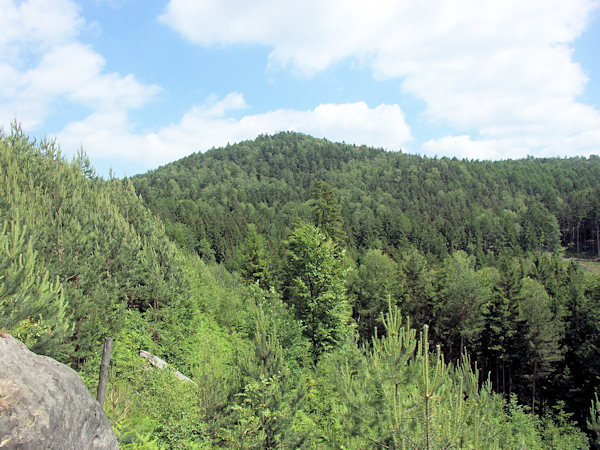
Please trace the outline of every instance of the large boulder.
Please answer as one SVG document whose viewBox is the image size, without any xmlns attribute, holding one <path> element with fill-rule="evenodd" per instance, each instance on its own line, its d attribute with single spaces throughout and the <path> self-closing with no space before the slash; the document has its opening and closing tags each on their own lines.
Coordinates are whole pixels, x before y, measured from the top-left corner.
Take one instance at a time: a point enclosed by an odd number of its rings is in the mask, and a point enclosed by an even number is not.
<svg viewBox="0 0 600 450">
<path fill-rule="evenodd" d="M 25 345 L 13 338 L 0 332 L 0 448 L 41 449 L 117 449 L 118 445 L 110 424 L 98 402 L 93 398 L 81 379 L 75 371 L 51 358 L 37 355 L 28 350 Z"/>
</svg>

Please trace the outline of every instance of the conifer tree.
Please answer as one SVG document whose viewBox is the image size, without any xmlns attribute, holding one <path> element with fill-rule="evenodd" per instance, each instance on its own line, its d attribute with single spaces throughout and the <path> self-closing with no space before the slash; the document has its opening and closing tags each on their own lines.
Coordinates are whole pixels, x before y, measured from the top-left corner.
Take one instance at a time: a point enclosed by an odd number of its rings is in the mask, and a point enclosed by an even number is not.
<svg viewBox="0 0 600 450">
<path fill-rule="evenodd" d="M 240 272 L 243 278 L 251 283 L 258 282 L 259 286 L 264 289 L 268 289 L 273 284 L 268 255 L 267 257 L 266 245 L 264 237 L 258 233 L 255 224 L 249 224 L 247 234 L 242 249 L 242 264 Z"/>
<path fill-rule="evenodd" d="M 442 284 L 442 294 L 444 302 L 438 305 L 440 321 L 450 346 L 451 356 L 455 358 L 462 358 L 466 345 L 475 342 L 481 330 L 483 324 L 482 307 L 488 300 L 488 292 L 483 274 L 475 270 L 475 258 L 467 255 L 464 251 L 458 251 L 445 261 Z"/>
<path fill-rule="evenodd" d="M 37 267 L 36 256 L 30 241 L 26 237 L 26 229 L 19 224 L 18 220 L 9 224 L 5 222 L 0 229 L 0 329 L 23 341 L 35 352 L 57 357 L 64 357 L 70 349 L 67 341 L 71 333 L 71 328 L 61 284 L 57 280 L 51 281 L 48 273 Z"/>
<path fill-rule="evenodd" d="M 426 324 L 433 324 L 435 319 L 434 314 L 434 307 L 437 296 L 434 271 L 429 263 L 422 253 L 412 247 L 402 253 L 399 263 L 399 288 L 402 301 L 401 307 L 403 312 L 412 318 L 414 325 L 419 329 Z"/>
<path fill-rule="evenodd" d="M 369 342 L 376 328 L 381 332 L 383 331 L 380 321 L 382 314 L 388 309 L 388 301 L 393 298 L 393 304 L 397 303 L 396 281 L 397 271 L 397 264 L 387 255 L 378 250 L 369 250 L 364 256 L 357 271 L 353 271 L 349 283 L 349 292 L 353 296 L 354 306 L 353 314 L 356 321 L 359 334 L 363 342 Z"/>
<path fill-rule="evenodd" d="M 238 396 L 239 402 L 232 407 L 233 428 L 228 438 L 245 448 L 263 448 L 298 447 L 304 439 L 303 434 L 295 432 L 292 426 L 296 414 L 301 407 L 304 395 L 301 388 L 293 384 L 295 376 L 287 369 L 282 353 L 282 349 L 275 334 L 267 331 L 264 313 L 259 309 L 257 320 L 253 352 L 249 359 L 241 362 L 241 368 L 244 386 Z"/>
<path fill-rule="evenodd" d="M 592 434 L 591 439 L 591 443 L 594 449 L 600 448 L 600 401 L 596 392 L 590 406 L 589 411 L 589 416 L 586 423 L 588 428 Z"/>
<path fill-rule="evenodd" d="M 553 364 L 560 360 L 561 356 L 560 340 L 562 331 L 562 325 L 552 314 L 550 307 L 550 299 L 544 287 L 538 282 L 528 277 L 523 280 L 523 284 L 518 298 L 521 317 L 526 327 L 525 341 L 528 345 L 526 358 L 530 365 L 529 379 L 531 380 L 531 410 L 535 412 L 539 394 L 539 381 L 547 376 L 553 369 Z"/>
<path fill-rule="evenodd" d="M 345 238 L 345 234 L 343 230 L 343 220 L 339 204 L 331 187 L 325 182 L 321 180 L 315 180 L 312 188 L 311 197 L 311 204 L 312 208 L 311 215 L 313 224 L 336 243 L 341 245 Z"/>
<path fill-rule="evenodd" d="M 429 343 L 427 325 L 417 339 L 415 330 L 410 328 L 410 321 L 403 321 L 397 308 L 391 307 L 382 320 L 386 331 L 383 337 L 373 337 L 372 347 L 358 366 L 349 359 L 341 366 L 340 389 L 345 395 L 342 400 L 346 404 L 339 406 L 338 411 L 345 419 L 344 426 L 351 432 L 345 446 L 360 448 L 421 448 L 425 449 L 442 448 L 498 448 L 503 439 L 511 437 L 512 432 L 501 427 L 505 419 L 502 399 L 492 393 L 490 383 L 480 383 L 478 371 L 471 368 L 471 361 L 466 355 L 463 359 L 463 364 L 456 367 L 445 363 L 438 345 L 433 353 Z"/>
</svg>

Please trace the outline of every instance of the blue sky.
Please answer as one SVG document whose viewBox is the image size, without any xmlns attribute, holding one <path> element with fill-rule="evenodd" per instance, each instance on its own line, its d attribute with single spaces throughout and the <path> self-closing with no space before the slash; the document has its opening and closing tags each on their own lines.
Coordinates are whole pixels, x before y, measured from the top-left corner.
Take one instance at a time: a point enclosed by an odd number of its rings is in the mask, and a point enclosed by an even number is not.
<svg viewBox="0 0 600 450">
<path fill-rule="evenodd" d="M 82 146 L 104 176 L 111 166 L 118 176 L 140 173 L 198 151 L 284 130 L 294 130 L 329 139 L 413 153 L 474 159 L 502 159 L 528 156 L 586 156 L 600 153 L 600 10 L 598 1 L 582 0 L 451 0 L 290 0 L 286 1 L 180 0 L 163 1 L 99 0 L 76 2 L 68 0 L 0 0 L 0 125 L 7 129 L 15 117 L 31 135 L 56 137 L 67 157 Z"/>
</svg>

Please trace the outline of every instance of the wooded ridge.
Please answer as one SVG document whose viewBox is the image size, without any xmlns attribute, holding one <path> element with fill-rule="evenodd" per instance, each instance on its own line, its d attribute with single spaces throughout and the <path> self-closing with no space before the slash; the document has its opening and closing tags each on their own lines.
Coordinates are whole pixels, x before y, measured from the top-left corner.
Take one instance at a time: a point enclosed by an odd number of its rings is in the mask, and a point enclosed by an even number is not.
<svg viewBox="0 0 600 450">
<path fill-rule="evenodd" d="M 563 259 L 565 252 L 594 264 L 598 249 L 600 157 L 489 162 L 422 157 L 330 142 L 295 133 L 283 133 L 193 155 L 132 179 L 99 178 L 83 151 L 68 163 L 55 142 L 34 142 L 17 126 L 0 136 L 0 328 L 26 343 L 34 351 L 52 356 L 76 369 L 94 393 L 104 337 L 114 338 L 105 409 L 122 448 L 202 448 L 206 447 L 361 448 L 585 448 L 599 445 L 598 384 L 600 373 L 600 275 Z M 139 350 L 146 350 L 189 376 L 194 383 L 180 382 L 171 371 L 147 370 Z"/>
</svg>

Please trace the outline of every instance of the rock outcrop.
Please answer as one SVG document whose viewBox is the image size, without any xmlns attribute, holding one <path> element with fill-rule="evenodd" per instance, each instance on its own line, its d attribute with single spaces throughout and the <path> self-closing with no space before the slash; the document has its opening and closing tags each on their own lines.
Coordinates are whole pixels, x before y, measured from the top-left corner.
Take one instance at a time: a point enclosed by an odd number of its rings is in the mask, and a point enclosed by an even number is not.
<svg viewBox="0 0 600 450">
<path fill-rule="evenodd" d="M 118 449 L 118 443 L 103 410 L 87 389 L 79 376 L 75 371 L 51 358 L 37 355 L 28 350 L 26 346 L 10 336 L 0 333 L 0 448 L 45 449 Z"/>
<path fill-rule="evenodd" d="M 144 350 L 140 350 L 139 354 L 141 356 L 149 361 L 151 365 L 160 369 L 165 369 L 172 370 L 174 374 L 179 380 L 189 383 L 196 384 L 195 382 L 180 372 L 171 367 L 167 362 L 160 358 Z"/>
</svg>

